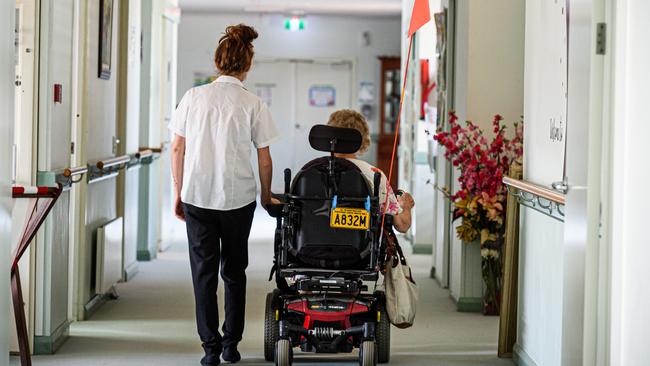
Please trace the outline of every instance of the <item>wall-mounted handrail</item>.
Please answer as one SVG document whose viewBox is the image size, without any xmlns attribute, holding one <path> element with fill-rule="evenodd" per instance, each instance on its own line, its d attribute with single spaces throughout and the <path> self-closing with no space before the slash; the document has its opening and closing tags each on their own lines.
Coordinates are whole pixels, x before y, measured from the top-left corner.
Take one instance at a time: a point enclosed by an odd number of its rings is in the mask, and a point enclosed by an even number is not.
<svg viewBox="0 0 650 366">
<path fill-rule="evenodd" d="M 143 149 L 134 154 L 134 155 L 136 159 L 144 159 L 153 156 L 154 152 L 152 149 Z"/>
<path fill-rule="evenodd" d="M 170 143 L 169 141 L 163 141 L 165 142 L 161 142 L 160 146 L 156 147 L 140 147 L 139 150 L 142 151 L 146 150 L 150 150 L 154 153 L 160 154 L 166 151 L 167 150 Z"/>
<path fill-rule="evenodd" d="M 83 175 L 89 172 L 88 166 L 84 165 L 85 166 L 72 167 L 66 168 L 61 172 L 56 174 L 56 182 L 62 185 L 64 190 L 68 190 L 73 184 L 78 183 L 83 179 Z"/>
<path fill-rule="evenodd" d="M 131 159 L 132 158 L 128 155 L 124 155 L 120 156 L 108 159 L 101 160 L 96 163 L 97 170 L 98 169 L 103 170 L 128 163 Z"/>
<path fill-rule="evenodd" d="M 82 175 L 88 172 L 88 168 L 85 164 L 84 166 L 81 166 L 69 168 L 65 168 L 62 175 L 67 178 L 71 178 L 75 176 Z"/>
<path fill-rule="evenodd" d="M 508 177 L 504 177 L 502 181 L 511 195 L 517 199 L 518 203 L 525 206 L 536 210 L 559 221 L 564 221 L 565 193 L 536 184 L 522 180 L 515 179 Z"/>
<path fill-rule="evenodd" d="M 565 205 L 565 195 L 562 193 L 546 187 L 522 180 L 515 179 L 508 177 L 504 177 L 502 181 L 507 186 L 512 187 L 517 189 L 540 197 L 558 204 Z"/>
</svg>

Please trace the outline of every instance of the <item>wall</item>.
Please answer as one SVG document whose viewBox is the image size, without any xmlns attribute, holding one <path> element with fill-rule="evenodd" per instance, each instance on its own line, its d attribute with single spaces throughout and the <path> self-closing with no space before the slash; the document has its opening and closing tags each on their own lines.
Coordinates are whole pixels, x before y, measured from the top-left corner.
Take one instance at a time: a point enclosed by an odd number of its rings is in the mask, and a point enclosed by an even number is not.
<svg viewBox="0 0 650 366">
<path fill-rule="evenodd" d="M 305 59 L 324 58 L 338 58 L 351 59 L 357 62 L 356 81 L 372 81 L 375 85 L 375 95 L 378 100 L 380 77 L 380 64 L 377 57 L 381 55 L 398 55 L 400 51 L 400 17 L 380 18 L 348 17 L 342 16 L 307 16 L 305 30 L 296 33 L 285 30 L 283 26 L 285 17 L 280 15 L 228 14 L 207 14 L 185 13 L 179 26 L 178 79 L 178 98 L 182 97 L 187 89 L 192 86 L 194 72 L 213 73 L 213 54 L 219 38 L 227 25 L 245 23 L 254 26 L 260 35 L 254 43 L 257 58 L 301 58 Z M 378 127 L 377 116 L 379 112 L 378 101 L 375 105 L 374 116 L 369 122 L 372 133 L 376 133 Z M 368 30 L 371 35 L 371 46 L 367 47 L 363 46 L 361 33 Z M 375 150 L 373 149 L 362 157 L 372 162 L 375 158 Z M 357 88 L 351 92 L 356 105 Z"/>
<path fill-rule="evenodd" d="M 142 2 L 141 18 L 143 33 L 143 52 L 141 72 L 140 107 L 140 147 L 146 147 L 159 148 L 163 144 L 169 143 L 165 117 L 165 99 L 167 82 L 162 79 L 169 77 L 173 80 L 176 76 L 174 65 L 167 65 L 165 54 L 166 49 L 164 31 L 166 17 L 165 13 L 166 9 L 176 7 L 178 2 L 173 0 L 161 1 L 146 0 Z M 138 260 L 149 260 L 156 257 L 161 237 L 162 198 L 168 199 L 169 193 L 161 190 L 170 186 L 170 181 L 161 182 L 161 177 L 169 177 L 170 166 L 165 162 L 169 151 L 163 151 L 161 159 L 144 166 L 140 170 L 140 178 L 139 200 L 140 204 L 138 236 Z M 170 210 L 166 209 L 164 214 L 167 215 Z"/>
<path fill-rule="evenodd" d="M 87 33 L 85 46 L 87 54 L 85 65 L 86 82 L 84 86 L 85 94 L 85 111 L 84 122 L 86 137 L 86 159 L 91 164 L 99 160 L 114 156 L 112 136 L 116 136 L 116 120 L 118 53 L 120 2 L 114 2 L 112 42 L 112 73 L 109 80 L 99 79 L 97 75 L 97 53 L 99 38 L 99 2 L 89 2 L 87 6 L 86 21 Z M 95 296 L 95 285 L 90 281 L 94 268 L 94 253 L 96 228 L 116 218 L 116 193 L 117 187 L 116 178 L 89 184 L 87 188 L 86 198 L 85 227 L 85 257 L 81 259 L 83 279 L 79 301 L 83 303 L 89 302 Z"/>
<path fill-rule="evenodd" d="M 15 3 L 11 1 L 3 1 L 0 5 L 0 23 L 2 27 L 0 31 L 4 35 L 0 40 L 0 110 L 4 110 L 4 118 L 0 118 L 0 130 L 6 132 L 0 135 L 0 194 L 0 242 L 5 243 L 11 242 L 11 210 L 10 183 L 12 159 L 14 102 L 14 30 L 14 9 Z M 0 313 L 4 320 L 11 314 L 9 281 L 10 245 L 0 245 L 0 299 Z M 9 365 L 9 323 L 3 321 L 0 325 L 0 365 Z"/>
<path fill-rule="evenodd" d="M 562 223 L 526 208 L 522 208 L 520 222 L 519 294 L 518 315 L 518 337 L 515 352 L 518 357 L 540 366 L 547 365 L 559 365 L 561 361 L 562 307 L 561 308 L 563 263 L 562 251 L 564 228 Z M 526 32 L 525 95 L 524 118 L 526 122 L 524 133 L 524 179 L 541 184 L 550 184 L 548 170 L 552 170 L 557 162 L 548 160 L 543 146 L 535 143 L 536 137 L 531 126 L 544 124 L 548 122 L 537 114 L 536 104 L 545 95 L 544 90 L 539 84 L 544 82 L 539 77 L 541 65 L 536 55 L 544 52 L 544 45 L 541 40 L 544 34 L 545 20 L 538 8 L 542 6 L 542 0 L 527 1 L 526 12 Z"/>
<path fill-rule="evenodd" d="M 515 357 L 524 363 L 540 365 L 574 365 L 583 363 L 583 352 L 585 261 L 588 232 L 598 230 L 597 226 L 588 227 L 586 218 L 599 211 L 599 204 L 587 200 L 590 190 L 597 189 L 588 183 L 589 166 L 588 149 L 591 133 L 590 128 L 590 103 L 600 103 L 591 100 L 591 67 L 593 63 L 592 14 L 594 2 L 590 0 L 572 1 L 569 8 L 568 57 L 566 61 L 566 45 L 561 42 L 566 35 L 553 33 L 566 22 L 566 11 L 561 11 L 562 3 L 553 4 L 540 0 L 529 0 L 526 4 L 525 124 L 524 158 L 524 180 L 547 186 L 564 176 L 569 186 L 566 201 L 564 223 L 556 221 L 528 208 L 523 209 L 520 225 L 520 253 L 518 334 Z M 564 139 L 553 145 L 548 136 L 550 117 L 556 117 L 555 112 L 565 116 L 567 123 Z M 566 145 L 566 158 L 562 157 L 563 141 Z M 549 104 L 548 100 L 561 100 L 559 104 Z M 568 83 L 568 89 L 555 87 Z M 569 97 L 563 102 L 565 92 Z M 560 60 L 553 56 L 560 54 Z"/>
<path fill-rule="evenodd" d="M 454 89 L 453 108 L 461 120 L 470 120 L 491 134 L 491 122 L 494 114 L 501 114 L 507 123 L 518 121 L 523 114 L 524 40 L 524 3 L 519 0 L 504 0 L 484 2 L 460 0 L 457 5 L 454 76 Z M 455 227 L 461 223 L 457 221 L 453 226 L 450 253 L 450 273 L 449 284 L 452 296 L 459 301 L 464 297 L 474 298 L 481 296 L 480 291 L 476 291 L 479 279 L 469 280 L 464 272 L 466 266 L 476 254 L 464 247 L 462 242 L 455 236 Z M 459 173 L 455 171 L 453 190 L 459 189 L 456 179 Z M 440 198 L 437 203 L 444 206 L 445 202 Z"/>
<path fill-rule="evenodd" d="M 70 166 L 70 153 L 72 110 L 72 78 L 74 5 L 72 0 L 63 1 L 45 1 L 41 3 L 39 51 L 40 58 L 39 65 L 38 152 L 38 185 L 54 185 L 54 173 Z M 51 353 L 68 332 L 68 273 L 70 238 L 68 225 L 60 225 L 61 222 L 67 222 L 70 214 L 70 193 L 66 191 L 62 193 L 45 223 L 38 237 L 38 242 L 43 244 L 35 247 L 36 252 L 35 273 L 36 285 L 34 311 L 34 354 Z M 53 89 L 54 84 L 61 84 L 61 102 L 54 102 Z"/>
<path fill-rule="evenodd" d="M 647 284 L 650 249 L 648 245 L 647 220 L 647 208 L 650 203 L 647 193 L 647 185 L 650 180 L 647 158 L 648 137 L 650 133 L 648 121 L 648 110 L 650 74 L 647 67 L 650 62 L 650 49 L 647 44 L 650 34 L 646 18 L 650 11 L 650 3 L 643 0 L 627 0 L 607 2 L 614 14 L 613 43 L 611 50 L 613 61 L 613 88 L 611 96 L 614 105 L 607 120 L 611 126 L 615 126 L 609 139 L 611 162 L 609 168 L 610 175 L 606 175 L 609 197 L 606 203 L 608 221 L 604 225 L 611 234 L 608 241 L 610 251 L 608 255 L 611 262 L 611 292 L 608 296 L 611 305 L 607 316 L 610 320 L 609 349 L 609 364 L 613 366 L 632 365 L 647 365 L 650 361 L 650 349 L 648 345 L 648 330 L 650 326 L 650 288 Z"/>
<path fill-rule="evenodd" d="M 122 53 L 120 60 L 121 64 L 120 111 L 120 120 L 119 124 L 120 136 L 125 140 L 120 149 L 120 154 L 132 154 L 139 150 L 140 142 L 140 89 L 141 75 L 140 71 L 141 37 L 141 0 L 127 1 L 128 5 L 123 6 L 121 14 L 123 19 L 129 19 L 121 24 L 121 41 L 122 47 L 126 47 L 128 51 Z M 122 205 L 122 213 L 124 217 L 123 272 L 123 279 L 127 281 L 134 276 L 138 270 L 137 257 L 137 248 L 139 212 L 139 204 L 138 199 L 140 170 L 142 166 L 138 165 L 127 169 L 124 175 L 124 189 Z"/>
</svg>

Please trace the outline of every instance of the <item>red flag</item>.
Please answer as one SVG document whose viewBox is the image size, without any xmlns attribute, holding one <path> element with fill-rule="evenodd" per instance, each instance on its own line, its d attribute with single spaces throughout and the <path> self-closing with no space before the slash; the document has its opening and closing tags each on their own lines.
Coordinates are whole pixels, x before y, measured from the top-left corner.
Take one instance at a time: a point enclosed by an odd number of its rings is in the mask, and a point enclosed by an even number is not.
<svg viewBox="0 0 650 366">
<path fill-rule="evenodd" d="M 430 21 L 431 17 L 430 18 L 429 0 L 415 0 L 411 17 L 410 24 L 408 32 L 409 37 L 413 35 L 417 30 Z"/>
</svg>

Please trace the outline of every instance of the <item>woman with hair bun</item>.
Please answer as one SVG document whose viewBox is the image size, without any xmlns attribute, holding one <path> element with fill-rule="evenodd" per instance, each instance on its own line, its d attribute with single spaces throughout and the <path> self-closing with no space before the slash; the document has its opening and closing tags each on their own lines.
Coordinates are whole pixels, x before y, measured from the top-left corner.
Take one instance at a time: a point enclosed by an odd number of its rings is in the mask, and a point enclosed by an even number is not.
<svg viewBox="0 0 650 366">
<path fill-rule="evenodd" d="M 253 41 L 259 36 L 252 27 L 240 24 L 227 27 L 216 48 L 213 60 L 220 76 L 214 82 L 188 90 L 177 107 L 169 127 L 174 135 L 172 147 L 172 169 L 175 186 L 174 214 L 186 223 L 195 300 L 197 328 L 205 353 L 201 361 L 204 366 L 219 365 L 221 356 L 225 361 L 234 363 L 242 359 L 236 347 L 242 338 L 244 327 L 246 284 L 246 270 L 248 263 L 248 241 L 256 204 L 256 183 L 251 165 L 252 144 L 256 148 L 261 190 L 261 204 L 265 207 L 272 202 L 271 193 L 272 162 L 268 146 L 279 136 L 277 128 L 266 105 L 254 94 L 247 91 L 242 83 L 251 67 L 254 54 Z M 221 335 L 219 331 L 219 320 L 217 296 L 217 285 L 220 266 L 225 289 L 225 317 Z"/>
</svg>

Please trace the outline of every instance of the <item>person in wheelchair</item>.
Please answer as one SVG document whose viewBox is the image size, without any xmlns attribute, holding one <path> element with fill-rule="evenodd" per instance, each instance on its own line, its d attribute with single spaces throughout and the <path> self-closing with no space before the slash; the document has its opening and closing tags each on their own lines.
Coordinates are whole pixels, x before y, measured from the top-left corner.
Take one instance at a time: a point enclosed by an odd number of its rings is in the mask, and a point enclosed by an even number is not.
<svg viewBox="0 0 650 366">
<path fill-rule="evenodd" d="M 389 253 L 387 237 L 394 237 L 392 226 L 403 233 L 410 228 L 413 198 L 406 192 L 396 197 L 385 176 L 380 170 L 358 159 L 358 155 L 367 149 L 369 142 L 367 123 L 361 115 L 348 109 L 333 113 L 327 125 L 315 125 L 309 133 L 309 142 L 313 149 L 330 154 L 306 163 L 292 180 L 290 169 L 285 169 L 285 187 L 280 204 L 270 206 L 267 211 L 277 219 L 274 247 L 274 263 L 269 281 L 275 276 L 277 288 L 267 295 L 265 313 L 264 351 L 265 359 L 281 366 L 290 366 L 293 361 L 293 349 L 298 347 L 304 352 L 331 353 L 349 353 L 358 347 L 360 366 L 371 366 L 390 360 L 390 325 L 386 310 L 386 296 L 377 283 Z M 368 291 L 373 282 L 373 291 Z"/>
<path fill-rule="evenodd" d="M 329 118 L 328 125 L 334 127 L 347 128 L 351 128 L 359 131 L 362 137 L 362 143 L 361 147 L 357 152 L 348 154 L 337 153 L 335 156 L 341 158 L 345 158 L 357 166 L 373 187 L 373 177 L 376 172 L 381 173 L 380 194 L 379 200 L 381 205 L 380 212 L 392 216 L 393 220 L 393 225 L 398 232 L 405 233 L 408 231 L 411 225 L 411 212 L 415 204 L 413 197 L 408 193 L 404 191 L 398 191 L 398 195 L 396 196 L 391 186 L 387 184 L 387 178 L 381 170 L 364 161 L 357 158 L 366 152 L 370 143 L 370 136 L 368 124 L 365 118 L 359 112 L 347 109 L 343 109 L 332 113 Z M 386 208 L 386 195 L 388 195 L 388 203 Z"/>
</svg>

